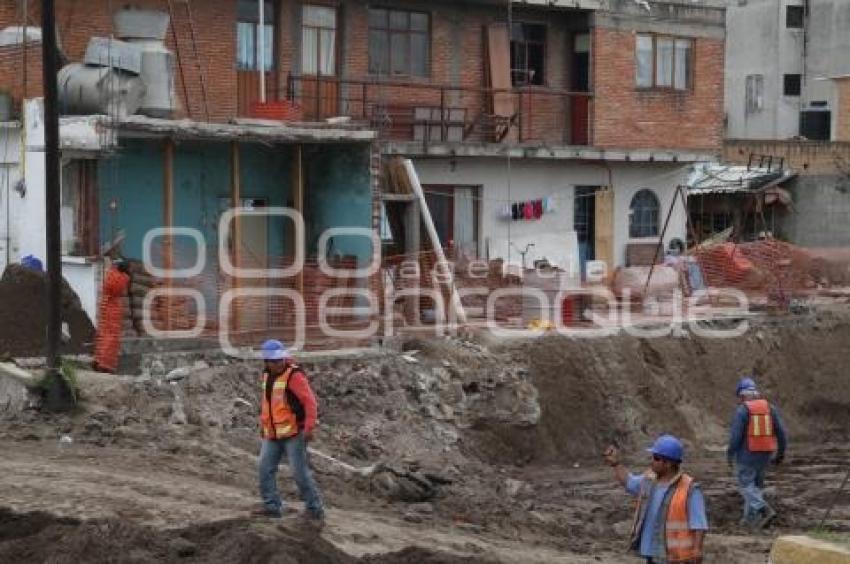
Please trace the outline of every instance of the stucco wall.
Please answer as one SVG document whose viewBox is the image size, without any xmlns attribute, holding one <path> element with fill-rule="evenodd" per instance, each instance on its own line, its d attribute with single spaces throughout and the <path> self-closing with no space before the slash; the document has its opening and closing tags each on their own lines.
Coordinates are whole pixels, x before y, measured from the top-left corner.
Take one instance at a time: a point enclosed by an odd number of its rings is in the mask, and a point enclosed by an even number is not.
<svg viewBox="0 0 850 564">
<path fill-rule="evenodd" d="M 479 252 L 484 255 L 488 239 L 503 240 L 509 237 L 524 240 L 542 233 L 563 233 L 566 241 L 567 232 L 573 231 L 574 198 L 575 186 L 604 186 L 609 184 L 609 170 L 601 163 L 578 163 L 571 161 L 547 161 L 513 160 L 509 167 L 506 159 L 458 159 L 454 165 L 450 159 L 419 159 L 414 162 L 422 183 L 434 185 L 458 185 L 481 186 Z M 627 243 L 643 241 L 630 239 L 628 232 L 628 214 L 632 196 L 642 188 L 651 188 L 660 200 L 660 230 L 675 193 L 675 187 L 686 179 L 689 167 L 681 164 L 611 163 L 610 182 L 614 188 L 614 249 L 616 266 L 625 263 L 625 247 Z M 509 202 L 538 199 L 553 195 L 557 206 L 556 212 L 545 214 L 540 221 L 511 221 L 500 218 L 500 209 Z M 686 213 L 681 205 L 676 205 L 664 243 L 675 237 L 684 239 L 686 231 Z M 518 263 L 520 258 L 517 252 L 510 259 Z"/>
</svg>

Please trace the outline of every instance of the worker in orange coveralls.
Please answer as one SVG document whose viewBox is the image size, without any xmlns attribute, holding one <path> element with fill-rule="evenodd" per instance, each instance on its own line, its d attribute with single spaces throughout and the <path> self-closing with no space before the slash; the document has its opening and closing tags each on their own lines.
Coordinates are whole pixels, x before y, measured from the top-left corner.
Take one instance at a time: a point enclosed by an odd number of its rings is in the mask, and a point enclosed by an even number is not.
<svg viewBox="0 0 850 564">
<path fill-rule="evenodd" d="M 129 264 L 123 260 L 117 260 L 107 272 L 104 280 L 98 318 L 98 323 L 95 348 L 95 360 L 93 366 L 95 371 L 113 373 L 117 370 L 120 348 L 120 341 L 122 332 L 123 310 L 121 299 L 127 294 L 131 281 L 129 270 Z"/>
</svg>

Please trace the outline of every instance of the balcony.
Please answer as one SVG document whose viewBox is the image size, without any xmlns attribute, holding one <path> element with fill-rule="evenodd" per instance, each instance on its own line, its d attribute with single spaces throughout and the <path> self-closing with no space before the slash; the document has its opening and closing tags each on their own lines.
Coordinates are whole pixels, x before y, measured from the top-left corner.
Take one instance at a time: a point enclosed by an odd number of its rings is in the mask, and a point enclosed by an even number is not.
<svg viewBox="0 0 850 564">
<path fill-rule="evenodd" d="M 562 145 L 588 145 L 592 143 L 592 93 L 567 91 L 535 86 L 506 90 L 397 82 L 386 82 L 289 75 L 284 97 L 298 106 L 305 121 L 318 121 L 332 117 L 347 116 L 376 130 L 383 141 L 416 141 L 425 145 L 443 143 L 494 143 Z"/>
</svg>

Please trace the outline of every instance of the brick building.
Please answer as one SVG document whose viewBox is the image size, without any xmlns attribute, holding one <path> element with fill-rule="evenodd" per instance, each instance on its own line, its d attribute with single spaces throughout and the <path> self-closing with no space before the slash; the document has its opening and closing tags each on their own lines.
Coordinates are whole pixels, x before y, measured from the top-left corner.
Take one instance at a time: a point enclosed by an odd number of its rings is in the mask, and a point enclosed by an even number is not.
<svg viewBox="0 0 850 564">
<path fill-rule="evenodd" d="M 171 19 L 164 43 L 174 54 L 174 118 L 236 125 L 255 115 L 308 123 L 347 117 L 342 137 L 350 141 L 357 130 L 375 130 L 378 142 L 371 158 L 340 156 L 339 163 L 321 161 L 320 134 L 311 134 L 315 179 L 324 173 L 343 190 L 352 161 L 376 166 L 376 157 L 405 156 L 413 160 L 426 191 L 429 207 L 443 244 L 468 255 L 518 262 L 545 259 L 565 267 L 564 255 L 603 260 L 613 266 L 647 261 L 646 248 L 655 248 L 669 210 L 671 216 L 664 241 L 685 237 L 685 210 L 677 205 L 676 192 L 693 163 L 715 159 L 722 146 L 725 3 L 721 0 L 666 0 L 649 2 L 649 10 L 635 0 L 461 1 L 398 0 L 388 4 L 351 0 L 309 3 L 292 0 L 208 0 L 202 3 L 135 0 L 132 7 L 164 11 Z M 91 37 L 113 35 L 114 25 L 108 0 L 57 3 L 57 26 L 63 55 L 69 62 L 82 61 Z M 181 142 L 199 187 L 229 176 L 228 170 L 209 170 L 210 163 L 228 163 L 227 150 L 191 147 L 207 138 Z M 0 42 L 0 87 L 21 105 L 23 48 L 18 41 Z M 151 130 L 140 132 L 131 118 L 117 128 L 133 150 L 121 154 L 128 166 L 110 186 L 145 165 L 137 157 L 149 149 Z M 125 211 L 110 194 L 99 203 L 101 243 Z M 28 49 L 26 97 L 40 95 L 40 57 L 32 47 Z M 23 25 L 20 0 L 0 0 L 0 29 Z M 158 142 L 186 133 L 172 122 L 157 129 Z M 322 225 L 350 225 L 344 214 L 318 213 Z M 98 169 L 102 179 L 114 174 L 117 160 L 102 159 Z M 307 179 L 304 205 L 310 206 L 312 190 L 322 189 Z M 38 24 L 38 3 L 30 3 L 29 25 Z M 378 205 L 373 206 L 369 225 L 379 226 Z M 205 224 L 215 212 L 203 212 L 192 222 Z M 252 146 L 243 163 L 263 152 Z M 381 229 L 382 237 L 399 239 L 390 229 Z M 263 82 L 267 104 L 258 103 Z"/>
</svg>

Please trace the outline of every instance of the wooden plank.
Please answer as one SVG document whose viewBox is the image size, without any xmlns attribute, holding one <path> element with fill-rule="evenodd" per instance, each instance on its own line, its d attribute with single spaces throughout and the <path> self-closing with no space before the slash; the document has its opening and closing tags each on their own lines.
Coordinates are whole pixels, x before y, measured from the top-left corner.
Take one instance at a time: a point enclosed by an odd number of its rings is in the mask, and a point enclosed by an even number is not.
<svg viewBox="0 0 850 564">
<path fill-rule="evenodd" d="M 413 201 L 417 198 L 412 194 L 385 193 L 380 196 L 383 201 L 394 202 L 408 202 Z"/>
<path fill-rule="evenodd" d="M 613 272 L 615 262 L 614 259 L 614 195 L 612 188 L 609 187 L 598 190 L 595 194 L 595 248 L 596 260 L 605 261 L 609 275 Z"/>
<path fill-rule="evenodd" d="M 495 90 L 501 90 L 505 92 L 494 92 L 493 99 L 493 115 L 510 118 L 516 113 L 516 109 L 511 92 L 512 86 L 510 70 L 510 43 L 507 25 L 502 23 L 498 23 L 488 26 L 488 48 L 490 79 L 490 87 Z"/>
</svg>

